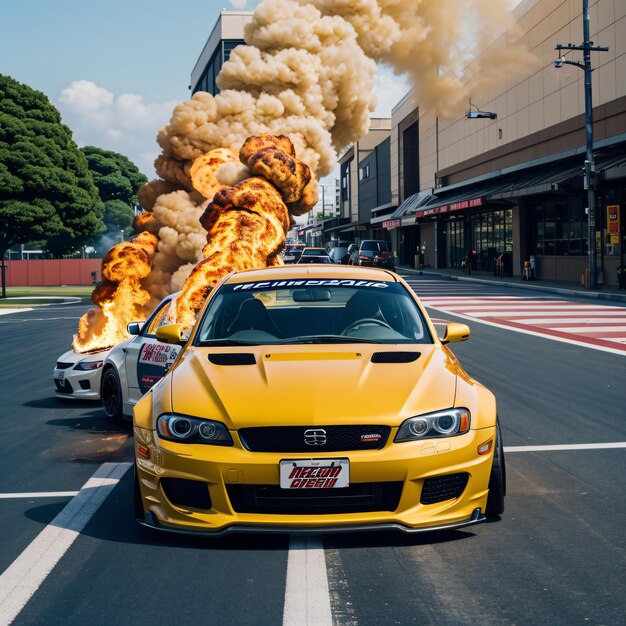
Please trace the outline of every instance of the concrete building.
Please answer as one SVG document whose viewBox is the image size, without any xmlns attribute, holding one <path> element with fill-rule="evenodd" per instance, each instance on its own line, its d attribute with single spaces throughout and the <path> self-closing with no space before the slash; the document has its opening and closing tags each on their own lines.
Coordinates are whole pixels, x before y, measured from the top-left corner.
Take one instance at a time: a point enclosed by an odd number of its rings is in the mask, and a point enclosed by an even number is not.
<svg viewBox="0 0 626 626">
<path fill-rule="evenodd" d="M 228 59 L 232 50 L 239 45 L 244 43 L 244 25 L 252 20 L 253 12 L 229 11 L 223 9 L 191 73 L 190 86 L 192 94 L 198 91 L 204 91 L 216 95 L 219 91 L 215 83 L 217 77 L 222 66 Z"/>
<path fill-rule="evenodd" d="M 346 147 L 339 156 L 340 176 L 340 200 L 338 208 L 339 215 L 334 223 L 325 224 L 324 233 L 324 241 L 338 240 L 359 241 L 370 237 L 371 219 L 381 197 L 388 204 L 391 200 L 389 161 L 391 122 L 391 118 L 372 118 L 368 134 L 360 140 Z"/>
<path fill-rule="evenodd" d="M 413 264 L 417 253 L 423 253 L 423 262 L 430 267 L 459 267 L 467 250 L 476 250 L 474 270 L 493 271 L 502 252 L 513 275 L 520 275 L 524 262 L 532 258 L 538 278 L 579 281 L 587 265 L 587 193 L 583 187 L 585 151 L 584 71 L 571 66 L 555 69 L 556 43 L 583 42 L 582 0 L 523 0 L 513 12 L 522 32 L 521 40 L 538 60 L 527 74 L 475 98 L 481 110 L 497 113 L 497 119 L 439 119 L 421 110 L 412 91 L 393 109 L 390 144 L 391 166 L 391 203 L 399 205 L 386 225 L 401 262 Z M 595 45 L 609 46 L 609 52 L 592 52 L 594 152 L 598 177 L 596 218 L 599 283 L 617 284 L 617 266 L 625 266 L 626 144 L 626 2 L 622 0 L 590 0 L 591 39 Z M 582 52 L 571 52 L 567 59 L 582 61 Z"/>
</svg>

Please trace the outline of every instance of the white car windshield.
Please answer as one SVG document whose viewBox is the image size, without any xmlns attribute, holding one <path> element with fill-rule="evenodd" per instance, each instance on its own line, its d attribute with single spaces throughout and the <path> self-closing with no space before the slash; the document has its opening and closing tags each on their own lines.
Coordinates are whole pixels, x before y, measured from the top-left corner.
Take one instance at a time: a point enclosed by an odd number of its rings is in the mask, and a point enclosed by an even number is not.
<svg viewBox="0 0 626 626">
<path fill-rule="evenodd" d="M 231 284 L 224 285 L 213 296 L 199 325 L 194 345 L 246 345 L 304 343 L 371 343 L 394 344 L 429 343 L 433 341 L 421 311 L 404 286 L 398 283 L 331 279 L 289 280 Z"/>
</svg>

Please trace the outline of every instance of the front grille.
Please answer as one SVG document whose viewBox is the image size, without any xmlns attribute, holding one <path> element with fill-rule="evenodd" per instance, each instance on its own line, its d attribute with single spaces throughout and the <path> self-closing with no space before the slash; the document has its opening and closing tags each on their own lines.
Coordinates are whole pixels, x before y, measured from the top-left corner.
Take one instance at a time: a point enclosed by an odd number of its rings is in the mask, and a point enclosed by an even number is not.
<svg viewBox="0 0 626 626">
<path fill-rule="evenodd" d="M 57 362 L 56 364 L 56 368 L 60 370 L 71 368 L 74 364 L 72 363 L 61 362 Z"/>
<path fill-rule="evenodd" d="M 420 504 L 432 504 L 459 497 L 463 492 L 467 484 L 470 475 L 466 473 L 458 473 L 425 479 L 422 489 L 420 500 Z"/>
<path fill-rule="evenodd" d="M 278 452 L 282 453 L 301 452 L 318 453 L 357 450 L 369 450 L 380 449 L 385 446 L 391 430 L 389 426 L 362 426 L 321 426 L 281 427 L 256 427 L 239 429 L 239 435 L 243 444 L 248 450 L 255 452 Z M 321 445 L 309 445 L 306 441 L 319 443 L 326 441 Z M 316 431 L 312 437 L 311 431 Z"/>
<path fill-rule="evenodd" d="M 160 484 L 167 498 L 173 505 L 184 508 L 208 510 L 212 509 L 212 503 L 206 482 L 166 477 L 161 479 Z"/>
<path fill-rule="evenodd" d="M 364 512 L 393 511 L 397 509 L 404 483 L 400 482 L 354 483 L 345 488 L 329 489 L 283 489 L 276 485 L 227 485 L 227 492 L 233 509 L 239 513 L 302 515 L 357 513 Z"/>
<path fill-rule="evenodd" d="M 56 384 L 56 389 L 58 393 L 69 394 L 73 394 L 73 389 L 70 383 L 66 379 L 62 382 L 54 378 L 55 386 Z"/>
</svg>

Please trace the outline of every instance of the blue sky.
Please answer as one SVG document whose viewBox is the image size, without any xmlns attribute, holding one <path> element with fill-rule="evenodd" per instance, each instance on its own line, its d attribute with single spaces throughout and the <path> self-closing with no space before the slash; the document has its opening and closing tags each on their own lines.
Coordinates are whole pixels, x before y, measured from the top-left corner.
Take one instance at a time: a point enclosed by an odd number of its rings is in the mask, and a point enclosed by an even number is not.
<svg viewBox="0 0 626 626">
<path fill-rule="evenodd" d="M 0 0 L 0 71 L 45 93 L 60 110 L 65 123 L 73 130 L 78 145 L 90 144 L 127 154 L 149 178 L 154 176 L 152 163 L 159 152 L 155 137 L 160 127 L 167 122 L 174 106 L 189 97 L 188 85 L 191 71 L 222 8 L 254 10 L 260 0 L 187 0 L 180 2 L 157 0 L 108 0 L 104 2 L 84 0 Z M 389 114 L 391 107 L 407 91 L 404 82 L 383 71 L 377 80 L 380 103 L 379 113 Z"/>
</svg>

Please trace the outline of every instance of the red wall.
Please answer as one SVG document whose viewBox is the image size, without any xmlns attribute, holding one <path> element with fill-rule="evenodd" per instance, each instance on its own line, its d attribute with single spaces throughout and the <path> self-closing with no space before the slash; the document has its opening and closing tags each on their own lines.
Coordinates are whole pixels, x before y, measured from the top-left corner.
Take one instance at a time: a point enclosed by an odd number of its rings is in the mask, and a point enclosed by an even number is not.
<svg viewBox="0 0 626 626">
<path fill-rule="evenodd" d="M 43 260 L 18 260 L 6 261 L 6 286 L 49 286 L 72 285 L 93 285 L 92 272 L 96 272 L 96 282 L 101 281 L 100 269 L 102 259 L 47 259 Z"/>
</svg>

